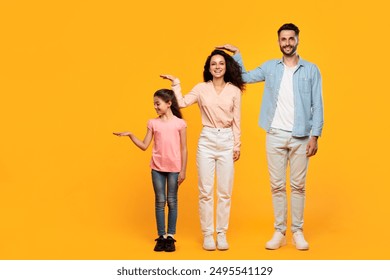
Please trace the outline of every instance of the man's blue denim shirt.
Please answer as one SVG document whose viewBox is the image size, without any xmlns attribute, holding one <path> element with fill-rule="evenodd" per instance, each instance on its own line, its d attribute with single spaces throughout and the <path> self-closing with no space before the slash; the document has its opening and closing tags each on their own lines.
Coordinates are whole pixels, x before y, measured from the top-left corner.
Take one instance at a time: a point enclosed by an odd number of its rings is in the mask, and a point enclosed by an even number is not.
<svg viewBox="0 0 390 280">
<path fill-rule="evenodd" d="M 300 58 L 298 63 L 298 67 L 294 73 L 293 78 L 294 108 L 295 106 L 294 121 L 292 135 L 296 137 L 313 136 L 321 136 L 324 121 L 323 116 L 322 81 L 320 72 L 316 65 Z M 271 124 L 273 120 L 276 109 L 278 96 L 281 82 L 284 70 L 284 65 L 282 59 L 269 60 L 260 66 L 250 71 L 246 71 L 243 63 L 241 54 L 239 53 L 232 56 L 242 68 L 242 74 L 243 80 L 247 83 L 253 83 L 265 81 L 264 90 L 259 121 L 259 126 L 267 131 L 271 128 Z"/>
</svg>

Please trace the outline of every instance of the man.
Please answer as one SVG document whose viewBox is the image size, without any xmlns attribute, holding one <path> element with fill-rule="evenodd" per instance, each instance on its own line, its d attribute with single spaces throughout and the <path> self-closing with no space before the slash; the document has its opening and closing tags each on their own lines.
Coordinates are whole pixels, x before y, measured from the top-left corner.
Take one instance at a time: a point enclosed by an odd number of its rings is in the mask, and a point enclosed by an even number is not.
<svg viewBox="0 0 390 280">
<path fill-rule="evenodd" d="M 297 52 L 299 41 L 299 29 L 291 22 L 280 27 L 278 31 L 278 40 L 280 49 L 283 55 L 282 59 L 269 60 L 262 65 L 250 71 L 246 71 L 243 65 L 242 58 L 238 48 L 229 44 L 216 47 L 233 52 L 233 58 L 241 65 L 243 80 L 248 83 L 253 83 L 265 81 L 259 124 L 267 132 L 266 139 L 266 150 L 274 212 L 274 225 L 275 231 L 272 238 L 265 245 L 266 249 L 277 249 L 286 244 L 287 212 L 286 185 L 286 172 L 287 164 L 290 163 L 291 211 L 291 230 L 293 234 L 293 242 L 298 250 L 309 250 L 309 245 L 303 234 L 305 191 L 306 177 L 309 158 L 316 154 L 318 137 L 322 134 L 323 122 L 322 81 L 320 72 L 316 65 L 302 59 Z"/>
</svg>

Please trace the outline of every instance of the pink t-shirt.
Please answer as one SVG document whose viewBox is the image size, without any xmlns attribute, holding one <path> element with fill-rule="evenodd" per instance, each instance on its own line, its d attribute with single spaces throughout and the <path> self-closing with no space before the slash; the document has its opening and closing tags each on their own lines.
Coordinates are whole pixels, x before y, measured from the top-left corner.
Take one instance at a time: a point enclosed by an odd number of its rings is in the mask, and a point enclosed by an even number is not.
<svg viewBox="0 0 390 280">
<path fill-rule="evenodd" d="M 173 118 L 167 121 L 162 120 L 158 117 L 154 119 L 149 119 L 147 126 L 152 132 L 154 136 L 154 142 L 150 167 L 155 170 L 163 172 L 181 172 L 181 152 L 180 131 L 184 128 L 186 128 L 186 122 L 182 119 L 173 116 Z"/>
</svg>

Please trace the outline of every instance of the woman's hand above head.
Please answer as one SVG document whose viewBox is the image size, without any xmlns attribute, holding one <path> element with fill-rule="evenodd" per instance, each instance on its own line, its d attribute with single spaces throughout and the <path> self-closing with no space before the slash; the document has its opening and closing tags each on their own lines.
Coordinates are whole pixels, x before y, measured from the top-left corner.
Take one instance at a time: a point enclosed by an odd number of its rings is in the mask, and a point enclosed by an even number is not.
<svg viewBox="0 0 390 280">
<path fill-rule="evenodd" d="M 174 80 L 177 79 L 175 76 L 166 74 L 163 74 L 159 76 L 161 77 L 161 78 L 169 80 L 173 83 Z"/>
</svg>

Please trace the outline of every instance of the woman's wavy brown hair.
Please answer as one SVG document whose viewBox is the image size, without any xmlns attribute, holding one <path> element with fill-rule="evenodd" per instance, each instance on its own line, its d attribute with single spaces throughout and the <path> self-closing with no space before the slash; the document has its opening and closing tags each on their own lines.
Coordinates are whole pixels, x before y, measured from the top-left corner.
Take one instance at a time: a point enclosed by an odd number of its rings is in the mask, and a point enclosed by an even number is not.
<svg viewBox="0 0 390 280">
<path fill-rule="evenodd" d="M 207 82 L 213 79 L 213 77 L 209 70 L 210 68 L 210 64 L 211 58 L 215 55 L 220 55 L 224 57 L 226 64 L 226 71 L 224 76 L 224 80 L 225 82 L 229 82 L 236 86 L 242 91 L 244 91 L 245 87 L 245 83 L 242 79 L 242 71 L 240 66 L 230 55 L 225 52 L 221 50 L 214 50 L 208 57 L 205 63 L 204 68 L 203 74 L 204 82 Z"/>
</svg>

